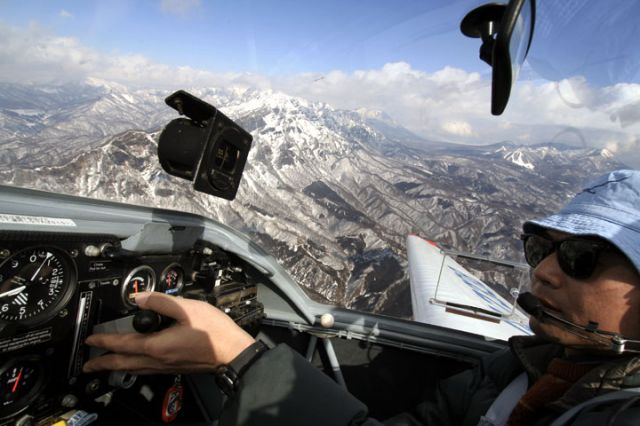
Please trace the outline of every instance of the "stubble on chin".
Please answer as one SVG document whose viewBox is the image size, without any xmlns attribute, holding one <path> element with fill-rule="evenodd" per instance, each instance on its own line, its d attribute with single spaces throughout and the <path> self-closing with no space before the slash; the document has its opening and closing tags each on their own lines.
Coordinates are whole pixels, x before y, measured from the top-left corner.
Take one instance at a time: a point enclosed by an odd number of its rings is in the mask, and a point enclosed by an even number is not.
<svg viewBox="0 0 640 426">
<path fill-rule="evenodd" d="M 600 352 L 607 349 L 599 342 L 582 338 L 554 324 L 546 323 L 535 318 L 531 318 L 529 325 L 536 336 L 550 343 L 558 344 L 564 346 L 566 353 L 570 354 L 577 353 L 583 353 Z"/>
<path fill-rule="evenodd" d="M 562 340 L 560 336 L 566 333 L 565 331 L 561 330 L 555 325 L 545 323 L 541 321 L 536 318 L 531 317 L 530 319 L 529 326 L 536 336 L 541 338 L 551 343 L 562 344 Z"/>
</svg>

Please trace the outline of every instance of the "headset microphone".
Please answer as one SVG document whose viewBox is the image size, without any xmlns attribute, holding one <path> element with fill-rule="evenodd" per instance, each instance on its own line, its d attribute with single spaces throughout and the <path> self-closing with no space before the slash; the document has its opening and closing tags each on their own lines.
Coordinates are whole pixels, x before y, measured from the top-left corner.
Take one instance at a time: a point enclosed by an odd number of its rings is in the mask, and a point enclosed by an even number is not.
<svg viewBox="0 0 640 426">
<path fill-rule="evenodd" d="M 518 296 L 517 302 L 524 311 L 542 322 L 546 322 L 554 324 L 584 339 L 598 343 L 606 349 L 611 350 L 618 354 L 622 354 L 626 352 L 640 353 L 640 341 L 634 340 L 626 339 L 618 334 L 606 331 L 600 330 L 597 322 L 590 321 L 587 325 L 579 325 L 564 319 L 555 314 L 545 309 L 539 299 L 530 293 L 526 292 Z"/>
<path fill-rule="evenodd" d="M 517 299 L 517 302 L 524 311 L 535 318 L 540 319 L 543 313 L 543 308 L 541 303 L 537 297 L 528 292 L 520 294 Z"/>
</svg>

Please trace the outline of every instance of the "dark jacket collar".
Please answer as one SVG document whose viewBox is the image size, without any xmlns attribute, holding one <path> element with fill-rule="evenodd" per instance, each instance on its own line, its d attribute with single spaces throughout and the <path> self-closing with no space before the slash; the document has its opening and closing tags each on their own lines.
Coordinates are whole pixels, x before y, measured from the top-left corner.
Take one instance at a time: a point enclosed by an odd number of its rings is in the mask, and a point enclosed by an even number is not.
<svg viewBox="0 0 640 426">
<path fill-rule="evenodd" d="M 563 357 L 564 351 L 562 346 L 548 342 L 534 335 L 535 336 L 515 336 L 509 339 L 509 344 L 512 352 L 524 368 L 529 377 L 529 382 L 532 383 L 536 381 L 543 375 L 552 359 L 558 357 Z"/>
<path fill-rule="evenodd" d="M 640 387 L 640 357 L 628 356 L 601 356 L 599 357 L 592 357 L 587 361 L 599 364 L 595 368 L 586 374 L 571 387 L 562 398 L 552 404 L 562 410 L 602 394 L 630 387 Z M 515 336 L 510 339 L 509 343 L 512 352 L 528 374 L 530 384 L 534 382 L 540 378 L 553 358 L 564 357 L 564 350 L 563 346 L 546 341 L 536 336 Z"/>
</svg>

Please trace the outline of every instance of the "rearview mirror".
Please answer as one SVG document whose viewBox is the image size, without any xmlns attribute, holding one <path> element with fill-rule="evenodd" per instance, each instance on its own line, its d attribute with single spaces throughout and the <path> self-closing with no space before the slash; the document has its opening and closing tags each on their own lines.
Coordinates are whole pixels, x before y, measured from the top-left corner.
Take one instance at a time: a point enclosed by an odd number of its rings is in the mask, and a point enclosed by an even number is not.
<svg viewBox="0 0 640 426">
<path fill-rule="evenodd" d="M 467 14 L 461 23 L 461 30 L 464 35 L 474 38 L 481 38 L 480 58 L 492 66 L 492 80 L 491 111 L 492 115 L 501 115 L 507 105 L 512 87 L 516 80 L 532 41 L 535 21 L 535 0 L 510 0 L 508 4 L 489 4 L 478 7 Z"/>
</svg>

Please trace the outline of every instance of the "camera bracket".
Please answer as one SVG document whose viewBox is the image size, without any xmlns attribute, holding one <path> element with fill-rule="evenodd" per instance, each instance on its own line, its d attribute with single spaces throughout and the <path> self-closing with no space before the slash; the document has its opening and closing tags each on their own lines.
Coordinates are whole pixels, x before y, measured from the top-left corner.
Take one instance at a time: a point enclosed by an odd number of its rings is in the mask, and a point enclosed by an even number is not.
<svg viewBox="0 0 640 426">
<path fill-rule="evenodd" d="M 158 155 L 161 166 L 168 173 L 194 182 L 195 190 L 230 200 L 235 198 L 251 146 L 252 136 L 236 123 L 213 106 L 183 90 L 179 90 L 165 99 L 166 104 L 186 117 L 174 119 L 163 129 L 158 142 Z"/>
</svg>

